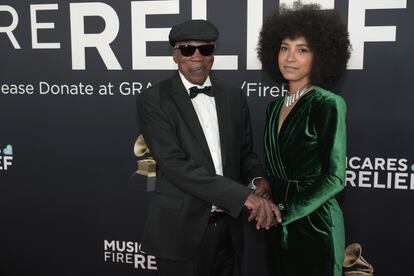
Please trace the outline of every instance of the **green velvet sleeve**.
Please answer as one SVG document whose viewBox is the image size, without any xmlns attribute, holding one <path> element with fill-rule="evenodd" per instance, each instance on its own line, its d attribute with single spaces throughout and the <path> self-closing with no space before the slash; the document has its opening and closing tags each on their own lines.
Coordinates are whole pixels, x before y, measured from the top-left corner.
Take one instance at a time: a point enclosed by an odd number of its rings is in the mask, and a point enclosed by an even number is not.
<svg viewBox="0 0 414 276">
<path fill-rule="evenodd" d="M 303 191 L 294 195 L 286 204 L 283 213 L 283 220 L 282 225 L 287 225 L 310 214 L 332 198 L 344 188 L 346 157 L 346 106 L 344 100 L 339 96 L 334 95 L 322 98 L 315 107 L 313 116 L 313 122 L 317 135 L 317 144 L 319 151 L 321 166 L 321 174 L 312 184 L 307 186 Z"/>
</svg>

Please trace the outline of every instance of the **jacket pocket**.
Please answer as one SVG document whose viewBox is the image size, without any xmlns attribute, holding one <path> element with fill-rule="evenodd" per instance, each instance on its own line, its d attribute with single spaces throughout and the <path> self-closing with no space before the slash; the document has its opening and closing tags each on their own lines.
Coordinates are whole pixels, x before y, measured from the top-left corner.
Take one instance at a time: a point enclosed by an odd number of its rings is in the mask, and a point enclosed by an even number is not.
<svg viewBox="0 0 414 276">
<path fill-rule="evenodd" d="M 309 215 L 307 216 L 308 222 L 310 225 L 315 231 L 320 233 L 324 235 L 328 235 L 331 231 L 331 227 L 329 223 L 328 224 L 329 219 L 323 216 L 323 213 L 326 213 L 319 210 L 316 210 Z"/>
<path fill-rule="evenodd" d="M 182 209 L 183 201 L 184 200 L 178 197 L 162 194 L 157 192 L 153 192 L 152 201 L 152 203 L 161 207 L 170 209 L 174 210 L 178 210 Z"/>
</svg>

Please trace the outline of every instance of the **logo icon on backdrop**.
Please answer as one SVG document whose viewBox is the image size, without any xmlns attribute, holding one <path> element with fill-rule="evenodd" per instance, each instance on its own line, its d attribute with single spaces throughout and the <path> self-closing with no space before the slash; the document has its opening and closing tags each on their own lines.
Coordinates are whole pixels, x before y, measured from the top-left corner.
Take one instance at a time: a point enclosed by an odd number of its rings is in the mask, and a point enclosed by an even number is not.
<svg viewBox="0 0 414 276">
<path fill-rule="evenodd" d="M 362 246 L 358 243 L 353 243 L 346 247 L 345 252 L 345 258 L 343 262 L 344 276 L 373 276 L 374 269 L 372 265 L 367 262 L 362 256 Z"/>
<path fill-rule="evenodd" d="M 148 255 L 144 252 L 140 250 L 140 243 L 132 241 L 108 240 L 104 240 L 104 261 L 107 262 L 118 263 L 133 264 L 135 269 L 152 270 L 157 270 L 155 256 Z"/>
<path fill-rule="evenodd" d="M 3 149 L 3 153 L 6 155 L 8 155 L 12 156 L 13 154 L 13 148 L 10 144 L 8 145 Z"/>
<path fill-rule="evenodd" d="M 134 154 L 138 157 L 143 159 L 137 161 L 138 167 L 136 173 L 147 177 L 147 192 L 155 190 L 156 176 L 156 161 L 152 157 L 148 148 L 145 142 L 143 135 L 141 133 L 137 139 L 134 145 Z"/>
<path fill-rule="evenodd" d="M 13 149 L 12 145 L 9 144 L 4 147 L 4 148 L 0 146 L 0 170 L 8 170 L 11 165 L 12 167 L 13 155 Z"/>
<path fill-rule="evenodd" d="M 406 158 L 381 158 L 377 157 L 373 158 L 369 157 L 362 157 L 354 156 L 347 158 L 346 185 L 352 188 L 369 188 L 395 190 L 414 190 L 414 164 L 409 162 Z"/>
</svg>

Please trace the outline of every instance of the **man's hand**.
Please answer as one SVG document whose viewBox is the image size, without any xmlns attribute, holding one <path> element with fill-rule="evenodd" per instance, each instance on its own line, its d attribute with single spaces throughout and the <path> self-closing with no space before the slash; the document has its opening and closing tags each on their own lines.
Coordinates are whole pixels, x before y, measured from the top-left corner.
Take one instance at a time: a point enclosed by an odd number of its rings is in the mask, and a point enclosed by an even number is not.
<svg viewBox="0 0 414 276">
<path fill-rule="evenodd" d="M 268 199 L 272 199 L 271 193 L 270 184 L 267 180 L 263 178 L 259 178 L 254 181 L 254 185 L 256 186 L 255 193 L 255 195 L 257 195 L 263 198 Z"/>
<path fill-rule="evenodd" d="M 249 222 L 255 219 L 256 221 L 256 229 L 264 228 L 268 230 L 271 226 L 275 226 L 282 221 L 281 213 L 279 209 L 272 201 L 258 196 L 252 193 L 250 193 L 246 200 L 244 205 L 251 211 L 248 218 Z"/>
</svg>

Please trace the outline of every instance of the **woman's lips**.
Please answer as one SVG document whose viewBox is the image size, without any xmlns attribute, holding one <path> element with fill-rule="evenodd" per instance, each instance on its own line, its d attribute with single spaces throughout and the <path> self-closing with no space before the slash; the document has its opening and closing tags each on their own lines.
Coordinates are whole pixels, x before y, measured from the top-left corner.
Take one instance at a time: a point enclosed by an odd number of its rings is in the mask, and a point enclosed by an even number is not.
<svg viewBox="0 0 414 276">
<path fill-rule="evenodd" d="M 287 66 L 283 66 L 284 69 L 289 72 L 293 72 L 299 69 L 297 67 Z"/>
</svg>

